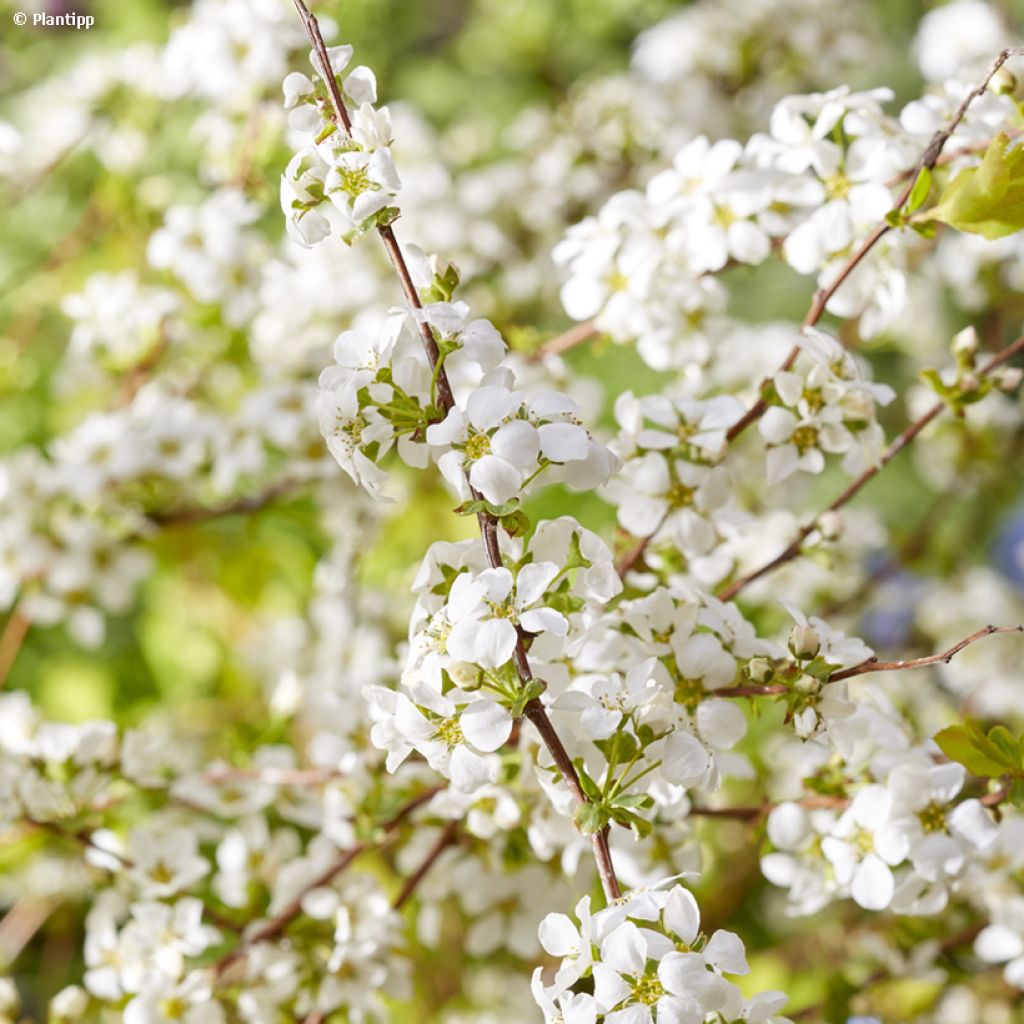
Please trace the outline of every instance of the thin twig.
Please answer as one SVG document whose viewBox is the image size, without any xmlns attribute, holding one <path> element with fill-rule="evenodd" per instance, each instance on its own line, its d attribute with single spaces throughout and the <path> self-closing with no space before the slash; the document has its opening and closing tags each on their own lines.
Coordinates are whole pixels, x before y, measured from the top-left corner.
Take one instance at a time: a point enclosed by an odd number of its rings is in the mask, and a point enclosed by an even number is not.
<svg viewBox="0 0 1024 1024">
<path fill-rule="evenodd" d="M 900 211 L 910 196 L 921 172 L 934 168 L 946 143 L 963 119 L 971 103 L 986 91 L 992 79 L 1007 60 L 1024 53 L 1024 49 L 1005 49 L 996 57 L 982 81 L 966 95 L 948 124 L 935 133 L 908 177 L 890 212 Z M 882 237 L 892 230 L 893 225 L 884 217 L 865 238 L 842 267 L 837 275 L 827 286 L 816 291 L 803 322 L 803 329 L 815 326 L 823 315 L 829 301 Z M 767 409 L 767 403 L 762 393 L 743 417 L 728 430 L 726 437 L 731 442 L 762 416 Z M 787 371 L 793 364 L 800 353 L 800 345 L 795 345 L 777 372 Z M 760 387 L 763 392 L 766 382 Z"/>
<path fill-rule="evenodd" d="M 820 524 L 822 517 L 843 507 L 872 479 L 887 465 L 933 420 L 947 408 L 945 401 L 938 401 L 921 416 L 907 427 L 885 450 L 876 464 L 867 468 L 826 507 L 801 528 L 792 543 L 778 555 L 755 570 L 739 578 L 721 590 L 717 596 L 722 600 L 731 600 L 748 585 L 799 555 L 804 541 Z M 987 375 L 1007 362 L 1024 349 L 1024 334 L 984 365 L 978 372 L 979 376 Z"/>
<path fill-rule="evenodd" d="M 331 66 L 317 20 L 302 0 L 293 0 L 319 61 L 323 78 L 329 90 L 335 125 L 350 134 L 351 123 Z M 571 762 L 539 699 L 533 699 L 523 712 L 537 728 L 564 776 L 571 793 L 578 803 L 588 803 Z M 422 310 L 423 305 L 392 227 L 378 226 L 378 233 L 397 276 L 407 304 L 414 313 Z M 431 328 L 423 316 L 414 316 L 431 368 L 436 371 L 438 405 L 446 413 L 455 406 L 454 396 Z M 608 841 L 608 828 L 590 837 L 604 893 L 609 902 L 619 898 L 620 892 L 612 864 Z M 491 569 L 504 566 L 499 543 L 497 521 L 486 512 L 477 516 L 487 562 Z M 522 684 L 527 686 L 533 679 L 521 632 L 512 655 Z M 474 501 L 482 497 L 472 486 L 468 485 Z"/>
<path fill-rule="evenodd" d="M 891 661 L 887 662 L 872 658 L 860 664 L 833 674 L 828 682 L 836 682 L 868 673 L 887 671 L 896 671 L 919 668 L 942 663 L 948 664 L 957 653 L 980 639 L 996 634 L 1015 633 L 1024 633 L 1024 625 L 1012 625 L 1004 626 L 986 625 L 946 650 L 933 655 L 907 660 Z"/>
<path fill-rule="evenodd" d="M 22 647 L 30 625 L 30 619 L 15 607 L 11 612 L 0 636 L 0 691 L 4 688 L 10 672 Z"/>
<path fill-rule="evenodd" d="M 104 847 L 97 844 L 90 833 L 84 829 L 65 829 L 58 822 L 24 818 L 25 823 L 37 829 L 48 833 L 54 836 L 117 861 L 122 868 L 127 869 L 132 867 L 131 861 L 116 851 Z"/>
<path fill-rule="evenodd" d="M 456 842 L 459 825 L 458 820 L 452 820 L 445 827 L 419 866 L 405 881 L 393 904 L 395 910 L 401 909 L 414 893 L 419 885 L 445 850 Z"/>
<path fill-rule="evenodd" d="M 993 626 L 988 625 L 956 643 L 951 647 L 939 653 L 914 659 L 885 662 L 872 658 L 855 666 L 835 672 L 828 678 L 827 683 L 838 682 L 864 674 L 886 671 L 900 671 L 920 668 L 942 663 L 949 664 L 955 655 L 978 640 L 997 634 L 1024 633 L 1024 625 Z M 711 692 L 717 697 L 738 698 L 781 695 L 790 691 L 785 684 L 756 684 L 722 688 Z"/>
<path fill-rule="evenodd" d="M 396 815 L 383 825 L 384 837 L 376 842 L 365 841 L 356 844 L 340 854 L 322 873 L 309 883 L 276 914 L 242 940 L 213 964 L 214 973 L 220 975 L 227 971 L 232 965 L 246 956 L 252 947 L 277 937 L 301 914 L 303 901 L 309 892 L 328 885 L 343 872 L 362 854 L 372 849 L 378 849 L 394 838 L 400 825 L 416 810 L 435 796 L 439 788 L 435 787 L 420 794 L 407 803 Z"/>
<path fill-rule="evenodd" d="M 527 357 L 529 362 L 541 362 L 551 356 L 560 355 L 585 343 L 601 333 L 593 320 L 587 320 L 576 325 L 546 342 Z"/>
<path fill-rule="evenodd" d="M 218 506 L 188 506 L 149 513 L 146 518 L 152 523 L 158 526 L 192 525 L 230 516 L 260 511 L 278 499 L 299 490 L 303 485 L 310 482 L 287 477 L 272 484 L 257 494 L 236 498 Z"/>
</svg>

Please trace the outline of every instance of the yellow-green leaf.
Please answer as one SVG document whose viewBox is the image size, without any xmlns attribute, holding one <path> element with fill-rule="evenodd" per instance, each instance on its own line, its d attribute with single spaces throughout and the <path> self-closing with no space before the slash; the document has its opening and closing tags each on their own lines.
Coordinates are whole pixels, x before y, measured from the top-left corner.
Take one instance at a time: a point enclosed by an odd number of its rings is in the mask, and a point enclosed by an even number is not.
<svg viewBox="0 0 1024 1024">
<path fill-rule="evenodd" d="M 1007 236 L 1024 228 L 1024 148 L 1012 146 L 1008 135 L 1001 133 L 992 140 L 979 166 L 963 170 L 946 186 L 935 207 L 914 219 L 921 221 L 937 220 L 963 232 L 978 234 L 990 239 Z"/>
</svg>

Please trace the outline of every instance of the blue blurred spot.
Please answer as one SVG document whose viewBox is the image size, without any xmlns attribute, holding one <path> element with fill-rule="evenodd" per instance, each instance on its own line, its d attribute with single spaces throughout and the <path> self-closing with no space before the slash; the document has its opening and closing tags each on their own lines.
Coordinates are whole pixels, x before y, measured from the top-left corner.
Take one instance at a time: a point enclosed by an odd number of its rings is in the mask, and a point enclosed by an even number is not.
<svg viewBox="0 0 1024 1024">
<path fill-rule="evenodd" d="M 994 568 L 1002 574 L 1019 589 L 1024 590 L 1024 506 L 1019 506 L 1012 514 L 994 542 L 992 550 L 992 563 Z"/>
</svg>

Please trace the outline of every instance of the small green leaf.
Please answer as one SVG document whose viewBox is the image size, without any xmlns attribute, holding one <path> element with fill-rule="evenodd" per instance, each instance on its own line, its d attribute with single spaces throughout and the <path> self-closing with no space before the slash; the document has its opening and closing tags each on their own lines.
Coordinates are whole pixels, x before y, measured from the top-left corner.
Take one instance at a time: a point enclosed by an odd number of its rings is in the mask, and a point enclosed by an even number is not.
<svg viewBox="0 0 1024 1024">
<path fill-rule="evenodd" d="M 930 191 L 932 179 L 931 170 L 927 167 L 922 167 L 914 183 L 906 204 L 906 212 L 911 214 L 917 211 L 925 202 Z"/>
<path fill-rule="evenodd" d="M 1024 228 L 1024 148 L 1013 146 L 1006 133 L 1000 133 L 992 140 L 979 167 L 962 170 L 944 189 L 936 206 L 921 216 L 920 220 L 927 221 L 937 220 L 958 230 L 994 239 L 1010 235 Z"/>
<path fill-rule="evenodd" d="M 1003 725 L 996 725 L 988 732 L 988 739 L 1001 751 L 1011 772 L 1020 764 L 1020 750 L 1018 742 L 1014 736 Z"/>
<path fill-rule="evenodd" d="M 580 531 L 574 531 L 571 537 L 566 563 L 566 567 L 570 569 L 577 568 L 591 568 L 593 563 L 583 556 L 581 549 Z"/>
<path fill-rule="evenodd" d="M 653 830 L 653 824 L 647 820 L 638 816 L 633 816 L 629 824 L 634 833 L 636 839 L 639 840 L 646 838 Z"/>
<path fill-rule="evenodd" d="M 588 798 L 592 801 L 599 801 L 602 795 L 600 789 L 587 773 L 584 767 L 582 758 L 577 758 L 573 763 L 576 769 L 579 779 L 581 787 Z"/>
<path fill-rule="evenodd" d="M 577 806 L 573 814 L 573 820 L 579 831 L 586 835 L 590 835 L 598 833 L 608 824 L 609 818 L 608 810 L 604 805 L 596 803 L 585 803 Z"/>
<path fill-rule="evenodd" d="M 1009 801 L 1018 809 L 1024 809 L 1024 780 L 1018 780 L 1011 785 L 1009 790 L 1008 797 Z"/>
<path fill-rule="evenodd" d="M 935 742 L 949 759 L 964 765 L 971 773 L 980 777 L 999 777 L 1007 772 L 1008 768 L 998 747 L 988 741 L 977 725 L 969 722 L 967 725 L 946 727 L 934 736 Z"/>
<path fill-rule="evenodd" d="M 531 525 L 529 517 L 522 510 L 517 510 L 499 517 L 501 524 L 505 531 L 509 536 L 516 537 L 521 536 L 529 532 Z"/>
<path fill-rule="evenodd" d="M 613 807 L 626 808 L 632 810 L 647 810 L 654 806 L 653 798 L 648 794 L 634 793 L 636 794 L 627 794 L 619 793 L 611 801 Z"/>
</svg>

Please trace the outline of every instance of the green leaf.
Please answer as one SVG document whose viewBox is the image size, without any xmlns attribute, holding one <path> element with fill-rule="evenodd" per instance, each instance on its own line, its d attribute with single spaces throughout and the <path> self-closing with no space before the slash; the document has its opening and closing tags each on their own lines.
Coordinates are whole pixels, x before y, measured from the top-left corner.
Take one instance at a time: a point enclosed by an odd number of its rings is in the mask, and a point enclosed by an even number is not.
<svg viewBox="0 0 1024 1024">
<path fill-rule="evenodd" d="M 579 831 L 587 835 L 597 834 L 608 824 L 609 818 L 608 810 L 604 805 L 595 803 L 579 804 L 574 811 L 573 818 L 575 824 Z"/>
<path fill-rule="evenodd" d="M 653 830 L 653 824 L 649 821 L 638 816 L 633 816 L 629 824 L 637 840 L 645 839 Z"/>
<path fill-rule="evenodd" d="M 999 777 L 1013 769 L 1007 764 L 1004 753 L 987 738 L 976 723 L 969 721 L 966 725 L 946 727 L 934 736 L 935 742 L 949 759 L 962 764 L 973 774 L 982 777 Z"/>
<path fill-rule="evenodd" d="M 610 766 L 614 766 L 629 761 L 637 751 L 638 747 L 637 742 L 631 734 L 623 730 L 620 725 L 619 730 L 606 740 L 595 743 L 605 756 Z"/>
<path fill-rule="evenodd" d="M 584 557 L 581 550 L 580 531 L 574 531 L 571 537 L 566 563 L 567 569 L 580 568 L 591 568 L 593 563 Z"/>
<path fill-rule="evenodd" d="M 936 206 L 922 216 L 921 221 L 937 220 L 958 230 L 994 239 L 1010 235 L 1024 228 L 1024 149 L 1012 145 L 1006 133 L 1001 133 L 992 140 L 979 167 L 963 170 L 945 187 Z"/>
<path fill-rule="evenodd" d="M 507 534 L 513 537 L 521 536 L 529 532 L 531 525 L 529 517 L 522 510 L 517 510 L 499 517 L 501 524 Z"/>
<path fill-rule="evenodd" d="M 931 170 L 927 167 L 922 167 L 914 183 L 906 204 L 907 213 L 914 213 L 923 205 L 930 191 L 932 179 Z"/>
<path fill-rule="evenodd" d="M 582 758 L 576 758 L 573 763 L 576 769 L 579 779 L 581 787 L 588 798 L 592 801 L 599 801 L 602 795 L 599 788 L 586 771 L 584 767 Z"/>
<path fill-rule="evenodd" d="M 1011 772 L 1020 766 L 1020 748 L 1017 740 L 1003 725 L 996 725 L 988 732 L 988 739 L 1001 751 L 1010 767 Z"/>
<path fill-rule="evenodd" d="M 1009 790 L 1008 797 L 1009 801 L 1018 809 L 1024 809 L 1024 780 L 1018 780 L 1012 784 Z"/>
<path fill-rule="evenodd" d="M 653 798 L 649 794 L 637 793 L 632 794 L 626 793 L 619 793 L 611 801 L 613 807 L 634 810 L 649 810 L 654 804 Z"/>
</svg>

